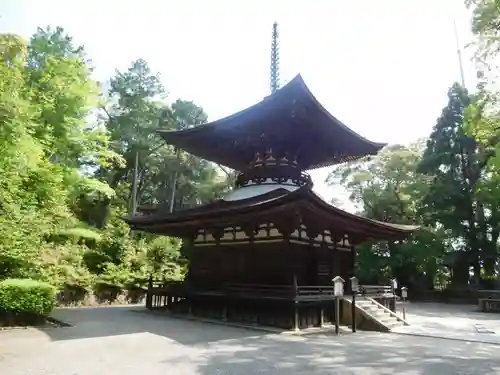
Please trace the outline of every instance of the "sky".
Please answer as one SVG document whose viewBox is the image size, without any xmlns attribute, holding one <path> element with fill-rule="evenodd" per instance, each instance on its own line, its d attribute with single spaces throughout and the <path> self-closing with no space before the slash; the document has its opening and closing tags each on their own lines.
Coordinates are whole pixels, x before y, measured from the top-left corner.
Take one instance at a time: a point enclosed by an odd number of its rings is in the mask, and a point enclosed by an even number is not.
<svg viewBox="0 0 500 375">
<path fill-rule="evenodd" d="M 455 17 L 460 45 L 464 46 L 470 41 L 469 16 L 461 0 L 243 0 L 176 0 L 121 0 L 89 0 L 82 2 L 59 0 L 0 0 L 0 33 L 9 32 L 28 37 L 40 26 L 62 26 L 78 44 L 83 44 L 96 69 L 96 78 L 104 82 L 113 75 L 116 69 L 125 70 L 134 59 L 142 58 L 149 62 L 153 71 L 159 72 L 172 100 L 179 98 L 193 101 L 204 108 L 212 121 L 250 106 L 269 94 L 269 71 L 272 22 L 279 22 L 280 44 L 280 73 L 282 86 L 299 72 L 315 96 L 332 114 L 358 133 L 373 141 L 392 143 L 408 143 L 429 134 L 447 100 L 447 90 L 460 76 L 453 22 Z M 342 190 L 329 188 L 324 184 L 328 168 L 312 172 L 316 191 L 327 200 L 335 196 L 346 199 Z M 465 81 L 469 89 L 474 87 L 474 70 L 469 49 L 464 49 L 463 54 Z"/>
</svg>

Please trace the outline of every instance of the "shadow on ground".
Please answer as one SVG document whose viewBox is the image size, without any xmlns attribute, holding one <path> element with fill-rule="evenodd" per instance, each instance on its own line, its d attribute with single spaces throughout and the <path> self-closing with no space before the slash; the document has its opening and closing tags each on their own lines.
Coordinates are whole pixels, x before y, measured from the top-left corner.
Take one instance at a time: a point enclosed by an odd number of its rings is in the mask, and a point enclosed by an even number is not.
<svg viewBox="0 0 500 375">
<path fill-rule="evenodd" d="M 143 333 L 150 333 L 163 336 L 185 345 L 192 345 L 236 338 L 260 336 L 266 333 L 255 331 L 194 321 L 187 321 L 149 312 L 142 306 L 126 307 L 117 307 L 93 308 L 82 308 L 60 309 L 53 314 L 54 318 L 71 325 L 71 327 L 47 329 L 43 331 L 54 341 L 116 336 Z M 207 326 L 216 326 L 217 328 L 206 329 Z"/>
<path fill-rule="evenodd" d="M 352 336 L 336 337 L 327 336 L 300 338 L 281 338 L 280 340 L 270 337 L 246 339 L 243 345 L 232 342 L 227 342 L 209 350 L 211 354 L 196 363 L 200 374 L 262 374 L 401 374 L 500 374 L 500 360 L 490 361 L 495 355 L 494 349 L 485 347 L 466 347 L 458 348 L 451 345 L 444 351 L 435 349 L 441 343 L 428 339 L 412 340 L 387 334 L 360 334 L 356 337 Z M 182 358 L 166 358 L 165 363 L 172 364 L 182 360 Z"/>
<path fill-rule="evenodd" d="M 143 307 L 127 308 L 123 307 L 59 310 L 54 316 L 73 325 L 69 328 L 50 329 L 45 332 L 54 341 L 115 336 L 142 333 L 148 333 L 170 339 L 156 343 L 163 347 L 158 349 L 161 357 L 150 358 L 149 363 L 160 361 L 159 366 L 176 374 L 175 369 L 189 367 L 193 374 L 285 374 L 434 374 L 500 374 L 500 360 L 497 355 L 497 347 L 472 343 L 398 335 L 360 332 L 341 336 L 321 334 L 301 337 L 272 334 L 231 327 L 178 319 L 144 312 Z M 146 344 L 138 359 L 148 363 L 148 350 Z M 182 350 L 169 350 L 171 339 L 181 345 Z M 147 340 L 142 335 L 136 340 Z"/>
</svg>

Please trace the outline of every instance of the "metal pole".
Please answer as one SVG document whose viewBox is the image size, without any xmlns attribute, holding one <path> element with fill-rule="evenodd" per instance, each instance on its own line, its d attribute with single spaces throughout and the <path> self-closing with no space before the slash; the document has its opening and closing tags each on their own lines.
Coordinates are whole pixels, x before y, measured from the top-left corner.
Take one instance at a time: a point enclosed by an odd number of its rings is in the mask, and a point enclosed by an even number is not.
<svg viewBox="0 0 500 375">
<path fill-rule="evenodd" d="M 457 53 L 459 65 L 462 86 L 465 88 L 464 68 L 463 67 L 462 54 L 458 36 L 457 26 L 456 23 L 456 19 L 454 18 L 453 20 L 454 32 L 457 50 Z"/>
</svg>

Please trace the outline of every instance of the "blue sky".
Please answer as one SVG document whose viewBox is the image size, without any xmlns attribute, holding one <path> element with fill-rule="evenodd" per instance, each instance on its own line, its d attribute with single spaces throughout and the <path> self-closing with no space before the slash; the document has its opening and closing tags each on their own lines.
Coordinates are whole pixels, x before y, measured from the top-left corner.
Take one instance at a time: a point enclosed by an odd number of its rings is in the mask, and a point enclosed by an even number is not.
<svg viewBox="0 0 500 375">
<path fill-rule="evenodd" d="M 406 143 L 429 134 L 446 101 L 447 88 L 460 79 L 453 28 L 453 17 L 456 17 L 459 36 L 462 46 L 470 41 L 468 14 L 459 0 L 296 0 L 232 0 L 162 0 L 109 0 L 77 2 L 58 0 L 0 0 L 0 32 L 14 32 L 27 37 L 35 31 L 37 26 L 62 26 L 79 43 L 84 45 L 96 68 L 96 75 L 99 80 L 106 80 L 118 69 L 125 69 L 133 59 L 142 58 L 148 61 L 154 71 L 158 71 L 171 97 L 193 100 L 204 108 L 212 120 L 228 115 L 260 100 L 269 93 L 270 40 L 273 20 L 279 21 L 281 81 L 285 83 L 300 72 L 313 93 L 328 110 L 347 125 L 371 140 L 392 143 Z M 323 185 L 328 170 L 313 171 L 317 191 L 327 198 L 339 193 Z M 469 58 L 470 53 L 464 52 L 466 84 L 473 87 L 474 70 Z"/>
</svg>

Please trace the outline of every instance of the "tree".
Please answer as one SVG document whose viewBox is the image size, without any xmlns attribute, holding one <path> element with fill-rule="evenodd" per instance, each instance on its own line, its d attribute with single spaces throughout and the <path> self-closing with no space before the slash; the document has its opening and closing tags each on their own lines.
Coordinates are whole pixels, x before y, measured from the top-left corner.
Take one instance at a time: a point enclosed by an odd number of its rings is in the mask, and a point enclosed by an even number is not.
<svg viewBox="0 0 500 375">
<path fill-rule="evenodd" d="M 181 240 L 143 235 L 130 239 L 128 226 L 119 217 L 127 213 L 135 156 L 139 156 L 138 171 L 138 198 L 142 202 L 159 206 L 172 202 L 178 208 L 193 206 L 217 197 L 228 187 L 224 176 L 215 165 L 168 146 L 154 133 L 160 128 L 179 130 L 205 123 L 208 115 L 193 102 L 179 99 L 170 105 L 166 101 L 165 90 L 157 75 L 153 74 L 144 60 L 137 60 L 126 72 L 118 72 L 111 80 L 107 95 L 102 95 L 99 84 L 92 79 L 90 63 L 83 47 L 75 45 L 62 28 L 37 30 L 28 43 L 16 35 L 0 35 L 0 279 L 7 277 L 32 277 L 49 281 L 73 295 L 83 295 L 91 288 L 97 293 L 144 287 L 150 274 L 167 279 L 181 279 L 185 270 L 180 255 Z"/>
<path fill-rule="evenodd" d="M 18 36 L 5 35 L 0 38 L 0 49 L 3 57 L 0 61 L 0 135 L 0 209 L 0 277 L 29 275 L 35 272 L 40 255 L 40 248 L 43 237 L 52 231 L 57 224 L 71 223 L 71 214 L 65 205 L 68 194 L 60 167 L 50 163 L 45 157 L 44 145 L 31 135 L 38 126 L 38 109 L 31 101 L 32 93 L 25 83 L 25 52 L 26 46 Z"/>
<path fill-rule="evenodd" d="M 465 3 L 468 8 L 472 9 L 471 32 L 477 37 L 475 42 L 477 49 L 476 57 L 482 62 L 486 62 L 496 55 L 500 50 L 500 5 L 498 0 L 465 0 Z"/>
<path fill-rule="evenodd" d="M 424 201 L 424 208 L 427 213 L 427 220 L 431 222 L 438 222 L 445 228 L 451 231 L 458 240 L 464 242 L 466 251 L 459 254 L 454 269 L 454 283 L 467 284 L 469 276 L 467 267 L 472 267 L 477 278 L 481 276 L 481 264 L 487 258 L 486 253 L 480 254 L 487 246 L 488 237 L 486 233 L 489 229 L 484 221 L 484 202 L 478 200 L 476 193 L 478 185 L 483 178 L 491 153 L 486 150 L 473 138 L 468 135 L 466 131 L 465 110 L 472 104 L 472 99 L 464 88 L 455 83 L 448 92 L 449 101 L 433 130 L 427 143 L 427 147 L 418 170 L 432 177 L 433 183 Z"/>
<path fill-rule="evenodd" d="M 339 183 L 345 187 L 350 194 L 350 199 L 361 208 L 361 215 L 377 220 L 411 224 L 424 224 L 420 205 L 429 188 L 428 177 L 417 173 L 417 166 L 421 160 L 424 146 L 422 140 L 407 147 L 399 145 L 388 146 L 375 157 L 337 167 L 328 177 L 327 183 L 331 185 Z M 403 284 L 417 289 L 424 285 L 431 289 L 443 270 L 441 257 L 447 249 L 442 239 L 443 233 L 438 228 L 428 225 L 406 242 L 385 242 L 373 244 L 368 243 L 357 248 L 358 272 L 362 281 L 368 283 L 380 283 L 395 277 Z"/>
</svg>

